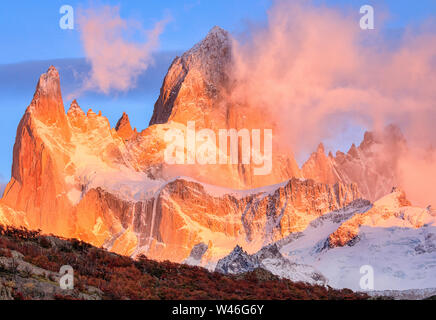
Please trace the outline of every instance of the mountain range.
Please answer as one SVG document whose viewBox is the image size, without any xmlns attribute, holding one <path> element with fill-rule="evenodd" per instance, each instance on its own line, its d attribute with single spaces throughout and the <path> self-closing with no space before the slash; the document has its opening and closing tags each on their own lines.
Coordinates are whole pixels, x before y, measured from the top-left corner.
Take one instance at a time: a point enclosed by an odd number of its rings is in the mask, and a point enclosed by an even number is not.
<svg viewBox="0 0 436 320">
<path fill-rule="evenodd" d="M 353 145 L 347 153 L 326 154 L 322 143 L 300 169 L 290 148 L 273 141 L 272 172 L 264 176 L 254 175 L 252 164 L 170 165 L 164 161 L 164 152 L 168 144 L 164 134 L 169 130 L 186 131 L 187 121 L 194 121 L 198 129 L 251 129 L 274 128 L 274 123 L 268 123 L 263 113 L 227 98 L 235 85 L 230 72 L 232 64 L 232 39 L 228 32 L 215 26 L 202 41 L 173 61 L 165 78 L 148 127 L 140 132 L 132 128 L 127 114 L 123 113 L 115 128 L 111 128 L 108 119 L 90 109 L 85 112 L 75 99 L 66 112 L 61 91 L 61 77 L 53 65 L 39 79 L 33 98 L 17 128 L 11 177 L 0 202 L 0 223 L 16 227 L 22 226 L 58 236 L 78 239 L 123 255 L 134 257 L 145 255 L 149 258 L 198 265 L 225 273 L 247 272 L 261 267 L 281 277 L 359 291 L 359 267 L 370 264 L 375 269 L 375 290 L 404 290 L 436 287 L 433 275 L 436 265 L 436 212 L 431 208 L 414 208 L 400 188 L 395 163 L 399 155 L 407 149 L 407 141 L 398 127 L 392 124 L 380 132 L 366 132 L 360 146 Z"/>
</svg>

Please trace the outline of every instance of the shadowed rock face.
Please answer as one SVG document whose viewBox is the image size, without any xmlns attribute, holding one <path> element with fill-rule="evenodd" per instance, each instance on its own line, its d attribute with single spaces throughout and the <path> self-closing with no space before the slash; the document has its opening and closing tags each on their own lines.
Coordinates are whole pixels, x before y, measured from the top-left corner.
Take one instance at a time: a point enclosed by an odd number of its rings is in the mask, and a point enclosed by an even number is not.
<svg viewBox="0 0 436 320">
<path fill-rule="evenodd" d="M 192 259 L 192 260 L 200 262 L 203 256 L 206 252 L 209 246 L 203 243 L 200 243 L 194 246 L 188 259 Z"/>
<path fill-rule="evenodd" d="M 287 278 L 296 281 L 300 281 L 312 283 L 320 285 L 326 285 L 327 279 L 312 267 L 307 265 L 300 265 L 292 263 L 281 254 L 279 248 L 275 243 L 262 248 L 259 252 L 251 255 L 244 251 L 240 246 L 236 246 L 232 252 L 227 256 L 219 260 L 214 271 L 227 274 L 239 274 L 254 271 L 252 270 L 261 269 L 268 270 L 273 274 L 282 278 Z"/>
<path fill-rule="evenodd" d="M 68 138 L 67 128 L 66 130 L 67 121 L 64 108 L 63 103 L 60 85 L 60 78 L 58 72 L 52 65 L 45 74 L 41 75 L 37 85 L 36 90 L 31 103 L 27 111 L 28 112 L 32 112 L 38 120 L 47 124 L 54 124 L 66 134 L 65 138 Z"/>
<path fill-rule="evenodd" d="M 218 261 L 215 271 L 223 273 L 235 274 L 253 271 L 254 270 L 260 267 L 259 259 L 255 256 L 252 256 L 246 253 L 240 246 L 236 246 L 230 254 L 224 258 Z"/>
</svg>

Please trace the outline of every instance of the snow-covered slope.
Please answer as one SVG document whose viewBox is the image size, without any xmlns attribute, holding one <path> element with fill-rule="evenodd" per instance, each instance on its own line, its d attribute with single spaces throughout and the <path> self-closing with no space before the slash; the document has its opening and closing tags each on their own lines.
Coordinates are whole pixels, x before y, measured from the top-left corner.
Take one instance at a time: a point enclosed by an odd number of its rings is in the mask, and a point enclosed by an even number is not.
<svg viewBox="0 0 436 320">
<path fill-rule="evenodd" d="M 436 271 L 436 216 L 428 209 L 417 208 L 408 206 L 404 201 L 402 192 L 397 190 L 391 194 L 375 202 L 373 207 L 367 206 L 356 208 L 350 207 L 346 209 L 326 215 L 312 222 L 310 226 L 296 238 L 291 236 L 281 241 L 281 252 L 293 262 L 311 265 L 319 270 L 329 281 L 329 285 L 339 288 L 347 287 L 356 290 L 360 290 L 360 268 L 365 265 L 373 266 L 374 272 L 374 290 L 385 290 L 389 289 L 400 290 L 436 287 L 436 279 L 434 275 Z"/>
<path fill-rule="evenodd" d="M 287 278 L 293 281 L 300 282 L 298 281 L 313 283 L 321 285 L 326 285 L 326 279 L 315 269 L 308 265 L 292 263 L 281 254 L 277 245 L 273 244 L 265 247 L 255 254 L 250 255 L 243 250 L 240 246 L 236 246 L 232 252 L 227 256 L 219 260 L 216 266 L 215 271 L 223 273 L 233 274 L 237 274 L 249 272 L 259 268 L 265 269 L 282 278 Z"/>
<path fill-rule="evenodd" d="M 336 288 L 348 288 L 358 291 L 362 290 L 360 283 L 362 277 L 361 266 L 372 266 L 374 273 L 374 291 L 436 288 L 436 224 L 436 213 L 430 208 L 411 207 L 402 191 L 396 189 L 390 194 L 373 203 L 365 200 L 357 200 L 344 208 L 324 215 L 312 221 L 304 231 L 296 232 L 248 257 L 234 251 L 218 263 L 217 271 L 233 273 L 246 271 L 238 260 L 255 259 L 264 250 L 275 245 L 279 248 L 281 255 L 292 265 L 310 266 L 311 270 L 315 270 L 326 278 L 326 284 Z M 302 273 L 277 264 L 273 265 L 257 262 L 260 266 L 278 275 L 291 279 L 297 277 Z M 390 292 L 399 297 L 407 293 Z M 427 291 L 417 290 L 416 294 L 422 291 L 423 296 Z M 381 291 L 373 295 L 382 295 Z M 411 290 L 408 295 L 414 295 Z"/>
</svg>

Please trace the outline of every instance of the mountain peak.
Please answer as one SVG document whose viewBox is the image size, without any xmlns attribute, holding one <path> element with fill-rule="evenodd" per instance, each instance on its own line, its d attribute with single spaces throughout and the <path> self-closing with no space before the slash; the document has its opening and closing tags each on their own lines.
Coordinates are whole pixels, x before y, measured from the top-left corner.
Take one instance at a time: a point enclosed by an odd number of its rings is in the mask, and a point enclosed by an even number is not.
<svg viewBox="0 0 436 320">
<path fill-rule="evenodd" d="M 85 114 L 83 110 L 80 107 L 75 98 L 72 102 L 68 111 L 67 114 L 69 117 L 84 116 L 85 116 Z"/>
<path fill-rule="evenodd" d="M 84 112 L 79 105 L 76 99 L 74 99 L 71 103 L 67 115 L 69 119 L 71 125 L 75 126 L 74 127 L 83 129 L 86 127 L 83 122 L 86 116 Z"/>
<path fill-rule="evenodd" d="M 35 95 L 39 94 L 40 95 L 50 96 L 54 98 L 61 99 L 60 80 L 59 74 L 57 70 L 54 66 L 50 66 L 46 73 L 42 74 L 39 79 L 36 90 Z"/>
<path fill-rule="evenodd" d="M 82 109 L 80 107 L 76 99 L 74 99 L 70 105 L 70 107 L 67 113 L 69 115 L 75 114 L 79 113 L 84 115 L 84 113 Z"/>
<path fill-rule="evenodd" d="M 193 54 L 197 55 L 203 60 L 207 60 L 211 59 L 219 61 L 226 56 L 230 52 L 226 52 L 231 48 L 231 37 L 229 33 L 225 30 L 215 25 L 209 32 L 204 39 L 195 45 L 192 49 L 187 52 L 188 55 Z M 213 67 L 213 65 L 209 67 Z M 224 56 L 221 55 L 224 54 Z"/>
<path fill-rule="evenodd" d="M 224 33 L 228 34 L 228 32 L 222 28 L 216 25 L 209 31 L 208 35 L 209 34 Z"/>
<path fill-rule="evenodd" d="M 56 124 L 60 129 L 64 131 L 66 130 L 67 122 L 61 91 L 60 80 L 59 74 L 54 66 L 50 66 L 46 73 L 42 74 L 39 79 L 32 101 L 28 109 L 35 117 L 44 123 L 49 125 Z"/>
<path fill-rule="evenodd" d="M 242 253 L 244 252 L 243 248 L 239 245 L 236 245 L 233 250 L 232 252 L 235 253 Z"/>
<path fill-rule="evenodd" d="M 406 144 L 406 140 L 401 130 L 398 126 L 394 124 L 390 124 L 385 127 L 379 131 L 365 131 L 364 138 L 362 142 L 359 147 L 362 149 L 369 149 L 372 145 L 376 144 L 397 145 Z"/>
<path fill-rule="evenodd" d="M 323 143 L 321 143 L 318 145 L 317 152 L 318 153 L 325 154 L 325 148 Z"/>
<path fill-rule="evenodd" d="M 87 117 L 96 117 L 97 115 L 92 109 L 91 107 L 87 112 Z"/>
<path fill-rule="evenodd" d="M 134 132 L 132 129 L 129 119 L 129 118 L 126 112 L 125 113 L 124 111 L 122 116 L 117 123 L 115 128 L 119 136 L 120 135 L 124 140 L 128 140 L 131 137 Z"/>
<path fill-rule="evenodd" d="M 50 74 L 52 74 L 56 76 L 56 75 L 59 76 L 57 69 L 52 65 L 49 66 L 51 67 L 49 67 L 47 72 Z"/>
<path fill-rule="evenodd" d="M 218 26 L 214 26 L 208 33 L 206 37 L 203 41 L 218 39 L 222 41 L 227 41 L 230 39 L 230 35 L 229 32 Z"/>
<path fill-rule="evenodd" d="M 220 88 L 224 87 L 228 80 L 228 70 L 231 60 L 231 37 L 229 33 L 220 27 L 215 26 L 209 32 L 204 39 L 187 51 L 180 57 L 176 57 L 169 69 L 164 81 L 158 100 L 156 101 L 152 117 L 149 125 L 165 123 L 170 119 L 172 115 L 177 114 L 180 119 L 171 119 L 177 122 L 185 122 L 187 115 L 191 119 L 192 114 L 199 111 L 193 108 L 189 109 L 184 106 L 194 95 L 199 101 L 206 100 L 211 100 L 211 104 L 216 103 Z"/>
<path fill-rule="evenodd" d="M 373 132 L 370 131 L 366 131 L 364 134 L 364 138 L 360 145 L 360 147 L 364 148 L 370 146 L 376 142 L 376 140 Z"/>
<path fill-rule="evenodd" d="M 244 251 L 238 244 L 229 255 L 219 260 L 214 271 L 224 273 L 236 274 L 244 272 L 249 272 L 259 267 L 259 263 L 257 258 L 255 256 L 251 256 Z"/>
<path fill-rule="evenodd" d="M 354 158 L 358 158 L 358 150 L 355 144 L 353 143 L 351 147 L 348 152 L 348 154 Z"/>
</svg>

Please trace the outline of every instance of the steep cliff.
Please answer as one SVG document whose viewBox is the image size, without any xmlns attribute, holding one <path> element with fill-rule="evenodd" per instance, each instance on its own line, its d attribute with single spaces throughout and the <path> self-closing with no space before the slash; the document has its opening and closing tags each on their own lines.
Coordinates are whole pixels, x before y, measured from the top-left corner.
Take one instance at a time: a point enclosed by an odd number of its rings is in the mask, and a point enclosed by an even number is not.
<svg viewBox="0 0 436 320">
<path fill-rule="evenodd" d="M 188 121 L 195 121 L 196 129 L 211 129 L 217 137 L 220 130 L 234 129 L 239 132 L 241 130 L 272 130 L 273 137 L 276 133 L 274 122 L 266 122 L 268 110 L 260 112 L 248 106 L 233 102 L 229 97 L 232 90 L 232 78 L 229 76 L 233 61 L 232 48 L 232 38 L 228 32 L 215 26 L 203 40 L 181 56 L 174 60 L 166 76 L 149 125 L 177 123 L 185 127 Z M 208 165 L 206 169 L 201 166 L 185 168 L 181 171 L 189 170 L 190 175 L 204 182 L 231 188 L 248 189 L 282 182 L 291 177 L 302 177 L 299 167 L 294 158 L 292 150 L 278 143 L 278 139 L 272 139 L 272 171 L 267 174 L 257 175 L 252 171 L 255 166 L 253 158 L 248 165 L 240 161 L 236 164 L 226 164 Z M 242 151 L 240 144 L 238 151 L 240 159 Z M 262 146 L 265 140 L 261 137 Z M 250 143 L 254 144 L 253 137 Z"/>
</svg>

